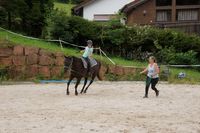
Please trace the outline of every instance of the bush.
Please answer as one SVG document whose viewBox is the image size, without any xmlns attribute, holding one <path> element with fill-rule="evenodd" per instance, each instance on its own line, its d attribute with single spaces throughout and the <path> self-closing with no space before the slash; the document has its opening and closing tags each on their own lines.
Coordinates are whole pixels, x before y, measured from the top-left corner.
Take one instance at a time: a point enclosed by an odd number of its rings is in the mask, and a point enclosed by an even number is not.
<svg viewBox="0 0 200 133">
<path fill-rule="evenodd" d="M 169 64 L 182 65 L 182 64 L 187 65 L 193 65 L 198 64 L 197 55 L 197 53 L 191 50 L 192 51 L 190 51 L 183 53 L 173 53 L 173 56 L 171 53 L 171 57 L 170 55 L 168 62 Z"/>
<path fill-rule="evenodd" d="M 6 21 L 6 10 L 0 6 L 0 25 L 5 25 Z"/>
<path fill-rule="evenodd" d="M 200 37 L 196 35 L 190 35 L 170 29 L 161 29 L 149 26 L 138 26 L 136 25 L 131 27 L 123 26 L 118 20 L 113 20 L 107 23 L 102 23 L 92 22 L 76 16 L 67 16 L 63 13 L 59 11 L 55 11 L 55 13 L 52 18 L 50 27 L 51 38 L 56 39 L 61 39 L 68 42 L 74 43 L 78 45 L 85 45 L 86 40 L 90 39 L 93 40 L 96 47 L 100 47 L 99 46 L 111 55 L 118 56 L 130 59 L 135 59 L 142 60 L 146 59 L 150 55 L 156 55 L 160 63 L 173 64 L 197 64 L 200 60 Z"/>
<path fill-rule="evenodd" d="M 197 56 L 197 52 L 195 52 L 192 50 L 185 52 L 177 52 L 174 47 L 169 47 L 171 48 L 165 48 L 161 50 L 157 53 L 157 55 L 159 62 L 166 63 L 164 64 L 179 65 L 194 65 L 199 63 L 198 57 Z"/>
<path fill-rule="evenodd" d="M 61 39 L 68 42 L 72 43 L 76 43 L 78 45 L 85 45 L 85 44 L 88 39 L 97 40 L 98 40 L 100 32 L 99 27 L 95 22 L 90 22 L 79 17 L 75 16 L 68 16 L 62 11 L 57 11 L 52 15 L 52 19 L 50 20 L 49 25 L 51 25 L 49 29 L 51 38 L 56 39 Z"/>
</svg>

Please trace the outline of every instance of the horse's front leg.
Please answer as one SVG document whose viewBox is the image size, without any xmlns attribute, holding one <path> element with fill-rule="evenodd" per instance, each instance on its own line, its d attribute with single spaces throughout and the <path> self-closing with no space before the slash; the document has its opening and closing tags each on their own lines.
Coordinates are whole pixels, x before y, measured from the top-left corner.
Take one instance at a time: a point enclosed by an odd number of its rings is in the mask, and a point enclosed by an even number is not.
<svg viewBox="0 0 200 133">
<path fill-rule="evenodd" d="M 75 87 L 75 95 L 78 95 L 78 93 L 77 89 L 79 84 L 81 80 L 81 78 L 77 78 L 77 81 Z"/>
<path fill-rule="evenodd" d="M 86 76 L 83 87 L 80 93 L 82 94 L 87 83 L 88 78 Z"/>
<path fill-rule="evenodd" d="M 67 84 L 66 96 L 67 95 L 69 95 L 70 94 L 69 89 L 70 84 L 73 79 L 73 76 L 70 76 L 69 80 Z"/>
</svg>

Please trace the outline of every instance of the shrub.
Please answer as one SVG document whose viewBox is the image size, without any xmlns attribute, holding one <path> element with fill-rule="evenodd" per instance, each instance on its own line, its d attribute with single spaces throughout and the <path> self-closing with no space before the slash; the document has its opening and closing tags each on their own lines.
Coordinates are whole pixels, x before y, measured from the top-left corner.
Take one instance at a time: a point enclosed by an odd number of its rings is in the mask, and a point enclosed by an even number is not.
<svg viewBox="0 0 200 133">
<path fill-rule="evenodd" d="M 62 11 L 57 11 L 52 14 L 52 17 L 49 23 L 49 25 L 52 27 L 48 30 L 50 30 L 50 36 L 55 39 L 59 39 L 64 40 L 68 42 L 73 42 L 73 39 L 77 37 L 76 36 L 75 33 L 71 32 L 70 29 L 70 24 L 69 24 L 67 15 Z"/>
<path fill-rule="evenodd" d="M 183 53 L 173 53 L 173 56 L 170 57 L 168 62 L 170 63 L 168 64 L 173 64 L 177 65 L 175 64 L 179 65 L 183 64 L 188 65 L 193 65 L 198 64 L 197 55 L 197 53 L 191 50 L 192 51 L 190 51 Z"/>
<path fill-rule="evenodd" d="M 60 39 L 80 45 L 84 45 L 87 39 L 93 40 L 96 47 L 99 46 L 107 52 L 112 55 L 119 56 L 130 59 L 134 59 L 143 60 L 148 56 L 152 54 L 158 57 L 159 62 L 169 64 L 197 64 L 200 60 L 200 37 L 196 35 L 188 35 L 184 33 L 170 29 L 161 29 L 149 26 L 138 26 L 136 25 L 131 27 L 125 26 L 121 24 L 117 20 L 113 20 L 107 23 L 102 23 L 92 22 L 76 16 L 67 16 L 63 13 L 59 11 L 56 11 L 52 18 L 50 32 L 53 39 Z"/>
<path fill-rule="evenodd" d="M 59 38 L 63 40 L 71 43 L 75 43 L 78 45 L 84 45 L 88 39 L 97 40 L 99 37 L 100 32 L 99 27 L 95 22 L 90 22 L 86 20 L 76 16 L 68 16 L 63 13 L 63 11 L 57 11 L 52 15 L 52 19 L 50 21 L 51 28 L 49 28 L 51 38 L 55 39 L 59 39 Z"/>
<path fill-rule="evenodd" d="M 185 52 L 177 52 L 174 47 L 169 47 L 171 48 L 165 48 L 161 50 L 161 51 L 157 53 L 158 60 L 163 63 L 167 64 L 180 65 L 194 65 L 199 63 L 199 61 L 197 57 L 197 52 L 195 52 L 192 50 Z"/>
</svg>

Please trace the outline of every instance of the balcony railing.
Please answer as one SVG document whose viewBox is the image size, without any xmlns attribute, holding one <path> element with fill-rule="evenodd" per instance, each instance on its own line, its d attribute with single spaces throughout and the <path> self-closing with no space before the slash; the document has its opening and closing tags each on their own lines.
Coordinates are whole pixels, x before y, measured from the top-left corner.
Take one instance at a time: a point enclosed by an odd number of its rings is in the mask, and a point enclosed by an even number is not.
<svg viewBox="0 0 200 133">
<path fill-rule="evenodd" d="M 200 5 L 180 5 L 182 6 L 178 5 L 177 4 L 176 9 L 200 9 Z M 172 6 L 156 6 L 156 9 L 159 10 L 171 10 L 172 8 Z"/>
<path fill-rule="evenodd" d="M 176 23 L 168 22 L 158 22 L 152 23 L 152 25 L 157 27 L 164 28 L 170 28 L 177 29 L 181 31 L 183 31 L 190 34 L 195 33 L 200 35 L 200 21 L 195 21 L 197 22 L 174 22 Z"/>
</svg>

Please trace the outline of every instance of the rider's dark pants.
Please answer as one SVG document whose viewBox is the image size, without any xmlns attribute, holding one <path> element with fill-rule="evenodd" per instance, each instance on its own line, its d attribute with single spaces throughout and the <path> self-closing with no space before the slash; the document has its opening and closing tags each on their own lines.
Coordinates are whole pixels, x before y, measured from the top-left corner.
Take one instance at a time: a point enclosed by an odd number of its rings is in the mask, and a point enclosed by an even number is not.
<svg viewBox="0 0 200 133">
<path fill-rule="evenodd" d="M 83 57 L 84 59 L 87 63 L 87 68 L 89 72 L 90 69 L 90 61 L 88 57 Z"/>
<path fill-rule="evenodd" d="M 149 78 L 147 75 L 146 83 L 145 92 L 145 96 L 148 96 L 148 93 L 150 85 L 151 85 L 151 87 L 157 94 L 158 91 L 156 87 L 157 82 L 158 84 L 159 78 Z"/>
</svg>

